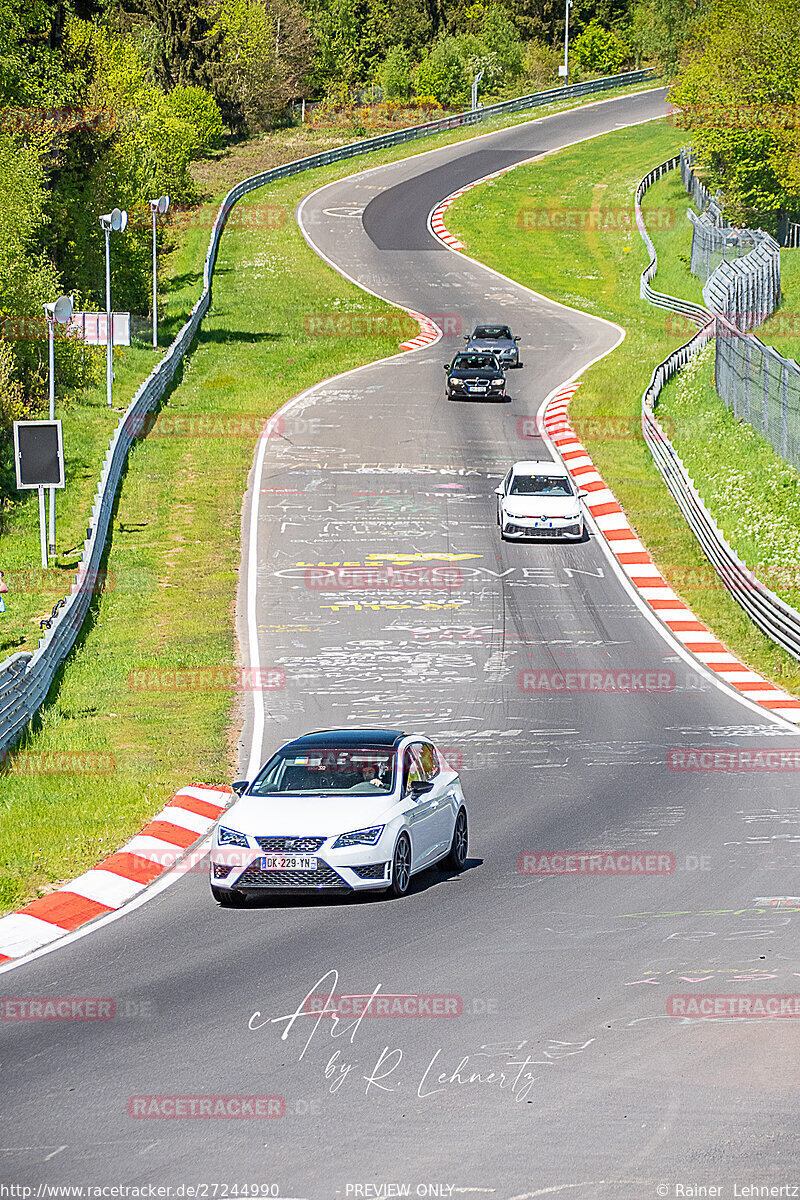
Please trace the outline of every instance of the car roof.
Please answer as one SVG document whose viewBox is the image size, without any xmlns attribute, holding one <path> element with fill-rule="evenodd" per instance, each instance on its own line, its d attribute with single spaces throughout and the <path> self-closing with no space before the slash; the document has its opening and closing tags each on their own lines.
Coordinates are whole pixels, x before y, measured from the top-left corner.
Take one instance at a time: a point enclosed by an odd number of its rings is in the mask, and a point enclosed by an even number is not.
<svg viewBox="0 0 800 1200">
<path fill-rule="evenodd" d="M 496 327 L 510 330 L 509 322 L 499 321 L 479 321 L 474 324 L 473 328 L 473 332 L 479 328 Z"/>
<path fill-rule="evenodd" d="M 523 460 L 513 464 L 513 473 L 524 475 L 547 475 L 559 477 L 569 477 L 569 472 L 563 464 L 549 460 Z"/>
<path fill-rule="evenodd" d="M 381 728 L 347 728 L 315 731 L 299 737 L 284 745 L 282 749 L 290 748 L 295 751 L 320 747 L 329 748 L 335 745 L 342 748 L 351 747 L 394 747 L 406 736 L 404 732 L 398 730 Z"/>
</svg>

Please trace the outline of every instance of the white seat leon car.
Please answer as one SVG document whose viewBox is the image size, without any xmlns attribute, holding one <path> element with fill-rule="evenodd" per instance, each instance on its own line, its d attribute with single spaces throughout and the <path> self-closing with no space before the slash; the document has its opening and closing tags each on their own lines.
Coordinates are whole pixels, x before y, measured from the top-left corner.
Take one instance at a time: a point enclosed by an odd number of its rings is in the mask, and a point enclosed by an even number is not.
<svg viewBox="0 0 800 1200">
<path fill-rule="evenodd" d="M 584 519 L 581 502 L 586 493 L 579 491 L 564 464 L 549 461 L 519 461 L 509 469 L 502 483 L 495 491 L 497 498 L 497 520 L 503 539 L 521 539 L 530 538 L 582 540 L 584 536 Z"/>
<path fill-rule="evenodd" d="M 465 866 L 468 847 L 468 818 L 459 777 L 428 738 L 389 729 L 351 729 L 314 732 L 283 745 L 267 762 L 254 780 L 233 785 L 239 797 L 223 815 L 214 833 L 210 859 L 211 893 L 224 906 L 242 905 L 248 896 L 293 892 L 326 892 L 383 891 L 398 897 L 407 893 L 411 876 L 435 864 L 457 873 Z"/>
</svg>

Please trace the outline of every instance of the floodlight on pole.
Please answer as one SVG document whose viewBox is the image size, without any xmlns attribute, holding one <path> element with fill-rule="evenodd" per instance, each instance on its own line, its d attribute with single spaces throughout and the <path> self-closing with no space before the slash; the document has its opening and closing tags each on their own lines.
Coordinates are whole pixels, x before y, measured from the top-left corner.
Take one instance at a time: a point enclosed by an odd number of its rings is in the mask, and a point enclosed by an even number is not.
<svg viewBox="0 0 800 1200">
<path fill-rule="evenodd" d="M 128 220 L 128 212 L 115 208 L 110 213 L 99 216 L 100 223 L 105 235 L 106 300 L 107 328 L 107 368 L 106 372 L 107 386 L 107 407 L 112 408 L 113 356 L 113 341 L 111 297 L 110 258 L 110 232 L 123 232 L 127 226 Z"/>
<path fill-rule="evenodd" d="M 157 350 L 158 345 L 157 334 L 157 216 L 165 215 L 169 207 L 170 199 L 168 195 L 163 195 L 157 199 L 149 201 L 152 218 L 152 337 L 153 350 Z"/>
<path fill-rule="evenodd" d="M 561 67 L 558 73 L 563 75 L 564 79 L 564 87 L 568 86 L 569 74 L 569 11 L 573 4 L 573 0 L 565 0 L 565 27 L 564 50 L 564 59 L 563 70 Z"/>
<path fill-rule="evenodd" d="M 73 310 L 73 297 L 61 296 L 56 302 L 43 304 L 48 327 L 49 359 L 49 418 L 52 422 L 55 418 L 54 409 L 55 394 L 54 375 L 54 346 L 55 324 L 65 325 L 71 318 Z M 55 487 L 49 487 L 49 552 L 51 556 L 55 554 Z"/>
<path fill-rule="evenodd" d="M 484 70 L 482 70 L 476 74 L 472 82 L 471 105 L 473 112 L 478 108 L 478 86 L 484 75 Z"/>
</svg>

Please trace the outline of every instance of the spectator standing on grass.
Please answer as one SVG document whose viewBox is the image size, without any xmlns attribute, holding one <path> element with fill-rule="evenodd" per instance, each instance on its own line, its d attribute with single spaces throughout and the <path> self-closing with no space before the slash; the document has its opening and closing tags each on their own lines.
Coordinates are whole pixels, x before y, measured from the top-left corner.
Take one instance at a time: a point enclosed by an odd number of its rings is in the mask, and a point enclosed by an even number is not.
<svg viewBox="0 0 800 1200">
<path fill-rule="evenodd" d="M 9 589 L 4 580 L 4 572 L 0 571 L 0 613 L 5 613 L 5 604 L 3 598 L 3 594 L 7 593 Z"/>
</svg>

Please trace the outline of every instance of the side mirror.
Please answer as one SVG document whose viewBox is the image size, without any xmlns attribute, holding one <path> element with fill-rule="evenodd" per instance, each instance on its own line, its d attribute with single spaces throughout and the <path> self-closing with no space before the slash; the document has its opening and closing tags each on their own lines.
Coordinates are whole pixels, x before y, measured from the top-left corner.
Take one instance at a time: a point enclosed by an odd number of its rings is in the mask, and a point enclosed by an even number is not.
<svg viewBox="0 0 800 1200">
<path fill-rule="evenodd" d="M 521 338 L 520 336 L 515 336 L 513 339 L 515 343 L 516 343 L 520 342 Z"/>
<path fill-rule="evenodd" d="M 408 791 L 415 800 L 433 790 L 433 781 L 416 780 L 411 782 Z"/>
<path fill-rule="evenodd" d="M 443 366 L 444 370 L 449 372 L 450 368 L 450 364 L 446 362 Z"/>
<path fill-rule="evenodd" d="M 470 337 L 464 334 L 463 339 L 465 342 L 469 342 L 470 341 Z"/>
<path fill-rule="evenodd" d="M 504 489 L 502 485 L 494 489 L 494 494 L 498 496 L 504 495 Z"/>
<path fill-rule="evenodd" d="M 584 491 L 585 490 L 580 490 L 578 493 L 578 497 L 582 499 L 584 499 L 588 496 L 588 492 Z"/>
<path fill-rule="evenodd" d="M 245 780 L 237 781 L 232 784 L 232 789 L 235 794 L 241 796 L 245 792 L 249 785 L 249 781 Z"/>
</svg>

